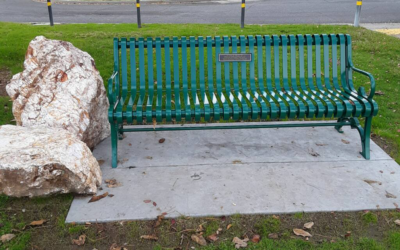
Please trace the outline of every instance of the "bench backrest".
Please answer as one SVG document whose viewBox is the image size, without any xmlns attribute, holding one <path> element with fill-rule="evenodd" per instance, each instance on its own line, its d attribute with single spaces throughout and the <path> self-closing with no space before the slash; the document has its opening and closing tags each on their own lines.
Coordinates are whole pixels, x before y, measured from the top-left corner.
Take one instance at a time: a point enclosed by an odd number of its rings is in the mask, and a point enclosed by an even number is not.
<svg viewBox="0 0 400 250">
<path fill-rule="evenodd" d="M 349 57 L 351 60 L 351 39 L 349 35 L 338 34 L 340 35 L 288 35 L 258 36 L 222 37 L 182 37 L 164 38 L 114 39 L 114 71 L 120 74 L 119 79 L 121 87 L 120 93 L 124 98 L 131 93 L 136 94 L 153 96 L 156 92 L 158 96 L 166 94 L 166 98 L 171 100 L 171 91 L 178 95 L 180 91 L 189 92 L 194 96 L 198 90 L 203 97 L 205 92 L 215 92 L 219 94 L 223 91 L 253 90 L 257 88 L 270 90 L 277 89 L 282 90 L 315 88 L 325 86 L 329 88 L 353 88 L 351 80 L 351 71 L 346 67 Z M 229 62 L 219 62 L 219 54 L 234 54 L 237 53 L 252 53 L 252 58 L 250 62 L 239 61 Z"/>
</svg>

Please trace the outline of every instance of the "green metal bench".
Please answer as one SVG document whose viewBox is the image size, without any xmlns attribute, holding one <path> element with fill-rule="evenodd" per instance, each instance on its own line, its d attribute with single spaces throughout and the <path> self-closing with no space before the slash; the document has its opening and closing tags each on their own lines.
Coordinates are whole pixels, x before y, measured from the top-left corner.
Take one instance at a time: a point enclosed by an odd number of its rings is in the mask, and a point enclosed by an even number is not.
<svg viewBox="0 0 400 250">
<path fill-rule="evenodd" d="M 114 72 L 108 83 L 108 96 L 110 104 L 109 119 L 111 126 L 112 154 L 112 167 L 117 167 L 117 145 L 124 132 L 180 130 L 197 130 L 220 129 L 333 126 L 341 133 L 341 126 L 351 126 L 359 131 L 362 143 L 362 154 L 365 159 L 370 159 L 370 137 L 372 117 L 377 115 L 378 107 L 373 98 L 375 90 L 375 82 L 372 75 L 353 66 L 352 60 L 351 37 L 343 34 L 333 35 L 303 35 L 216 37 L 147 38 L 114 39 Z M 303 119 L 304 118 L 336 118 L 337 122 L 308 122 L 253 125 L 246 123 L 242 126 L 232 126 L 228 124 L 224 126 L 153 126 L 154 123 L 188 123 L 251 120 Z M 363 87 L 355 89 L 352 78 L 353 71 L 369 77 L 371 90 L 367 95 Z M 364 128 L 359 124 L 358 117 L 366 118 Z M 128 127 L 124 125 L 150 124 L 148 126 Z"/>
</svg>

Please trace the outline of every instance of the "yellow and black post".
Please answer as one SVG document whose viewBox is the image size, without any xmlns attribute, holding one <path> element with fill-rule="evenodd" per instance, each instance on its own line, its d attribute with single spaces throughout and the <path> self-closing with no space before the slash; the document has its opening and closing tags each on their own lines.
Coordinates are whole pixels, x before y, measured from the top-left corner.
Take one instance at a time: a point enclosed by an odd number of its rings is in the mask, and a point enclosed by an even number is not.
<svg viewBox="0 0 400 250">
<path fill-rule="evenodd" d="M 54 26 L 53 19 L 52 9 L 52 5 L 51 0 L 47 0 L 48 12 L 49 12 L 50 24 L 52 26 Z"/>
<path fill-rule="evenodd" d="M 141 22 L 140 7 L 140 0 L 136 0 L 137 16 L 137 20 L 138 28 L 141 28 Z"/>
<path fill-rule="evenodd" d="M 245 12 L 245 0 L 242 0 L 241 7 L 241 28 L 244 28 Z"/>
<path fill-rule="evenodd" d="M 358 27 L 359 26 L 360 16 L 362 4 L 362 0 L 357 0 L 356 4 L 357 8 L 356 6 L 356 12 L 354 22 L 354 27 Z"/>
</svg>

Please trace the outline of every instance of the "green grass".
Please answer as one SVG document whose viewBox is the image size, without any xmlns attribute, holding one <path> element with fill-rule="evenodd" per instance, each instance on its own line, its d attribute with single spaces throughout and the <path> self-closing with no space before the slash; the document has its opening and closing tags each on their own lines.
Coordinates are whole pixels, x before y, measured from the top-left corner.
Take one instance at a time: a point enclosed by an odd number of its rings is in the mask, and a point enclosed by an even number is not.
<svg viewBox="0 0 400 250">
<path fill-rule="evenodd" d="M 281 221 L 278 219 L 273 217 L 269 217 L 265 219 L 256 224 L 255 227 L 258 233 L 262 236 L 266 237 L 271 233 L 277 233 L 280 229 Z"/>
<path fill-rule="evenodd" d="M 43 35 L 49 38 L 69 41 L 79 48 L 87 52 L 94 58 L 101 75 L 105 81 L 111 74 L 113 66 L 112 45 L 112 37 L 119 37 L 207 36 L 272 34 L 284 34 L 347 33 L 352 36 L 353 44 L 353 61 L 356 66 L 373 74 L 377 83 L 377 90 L 384 92 L 383 96 L 374 96 L 380 107 L 378 116 L 372 120 L 373 133 L 384 139 L 389 146 L 390 155 L 400 164 L 400 134 L 399 130 L 400 112 L 398 105 L 400 85 L 400 40 L 396 38 L 364 29 L 347 26 L 319 25 L 249 25 L 243 30 L 236 24 L 209 25 L 191 24 L 174 25 L 166 24 L 147 24 L 140 30 L 133 24 L 84 24 L 58 25 L 54 27 L 44 26 L 34 26 L 25 24 L 1 23 L 0 32 L 0 68 L 9 68 L 13 74 L 22 71 L 25 53 L 30 40 L 39 35 Z M 354 78 L 356 85 L 365 85 L 368 91 L 368 79 L 355 74 Z M 9 123 L 12 118 L 8 110 L 6 113 L 0 112 L 0 124 Z M 4 104 L 9 100 L 5 98 L 0 98 L 0 108 L 4 108 Z"/>
<path fill-rule="evenodd" d="M 378 222 L 378 218 L 377 217 L 374 213 L 368 212 L 364 214 L 363 213 L 362 218 L 363 222 L 367 224 L 372 224 L 370 223 L 376 224 Z"/>
</svg>

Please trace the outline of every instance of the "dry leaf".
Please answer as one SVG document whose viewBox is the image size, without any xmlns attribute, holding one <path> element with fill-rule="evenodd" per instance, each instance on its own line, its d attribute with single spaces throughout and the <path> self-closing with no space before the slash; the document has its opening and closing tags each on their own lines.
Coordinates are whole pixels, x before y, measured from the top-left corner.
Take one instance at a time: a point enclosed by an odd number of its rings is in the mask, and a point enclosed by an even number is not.
<svg viewBox="0 0 400 250">
<path fill-rule="evenodd" d="M 114 197 L 114 195 L 113 194 L 109 194 L 108 197 Z"/>
<path fill-rule="evenodd" d="M 105 182 L 107 185 L 107 187 L 112 188 L 114 188 L 120 185 L 119 184 L 116 180 L 117 179 L 106 179 Z"/>
<path fill-rule="evenodd" d="M 161 225 L 163 218 L 164 220 L 164 215 L 159 215 L 159 217 L 158 215 L 154 225 L 154 228 L 156 228 Z"/>
<path fill-rule="evenodd" d="M 105 160 L 98 160 L 98 162 L 99 166 L 100 166 L 105 163 Z"/>
<path fill-rule="evenodd" d="M 201 223 L 196 230 L 197 233 L 204 231 L 204 229 Z"/>
<path fill-rule="evenodd" d="M 153 202 L 153 206 L 157 206 L 157 203 L 155 202 Z"/>
<path fill-rule="evenodd" d="M 328 144 L 326 144 L 316 143 L 317 146 L 324 146 Z"/>
<path fill-rule="evenodd" d="M 139 237 L 142 239 L 149 240 L 153 240 L 157 241 L 158 239 L 158 237 L 154 235 L 143 235 Z"/>
<path fill-rule="evenodd" d="M 363 181 L 371 185 L 373 184 L 377 184 L 381 185 L 383 183 L 376 181 L 367 179 Z"/>
<path fill-rule="evenodd" d="M 228 224 L 230 225 L 227 225 L 227 230 L 229 230 L 232 226 L 232 224 Z"/>
<path fill-rule="evenodd" d="M 159 143 L 164 143 L 165 142 L 165 138 L 161 138 L 159 141 Z"/>
<path fill-rule="evenodd" d="M 312 237 L 313 236 L 309 233 L 301 229 L 293 229 L 294 234 L 298 236 L 308 237 Z"/>
<path fill-rule="evenodd" d="M 87 235 L 80 235 L 78 239 L 74 239 L 72 240 L 72 244 L 74 244 L 80 246 L 85 244 L 86 236 Z"/>
<path fill-rule="evenodd" d="M 245 243 L 249 240 L 247 239 L 241 240 L 240 238 L 236 237 L 234 237 L 232 241 L 234 244 L 235 242 L 235 247 L 236 249 L 243 248 L 247 247 L 247 243 Z"/>
<path fill-rule="evenodd" d="M 340 140 L 345 144 L 350 144 L 350 142 L 344 139 Z"/>
<path fill-rule="evenodd" d="M 153 129 L 155 130 L 157 124 L 156 119 L 153 119 Z"/>
<path fill-rule="evenodd" d="M 382 96 L 380 95 L 384 95 L 385 94 L 381 91 L 375 91 L 375 95 Z"/>
<path fill-rule="evenodd" d="M 145 200 L 142 202 L 146 203 L 150 203 L 152 201 L 150 200 Z"/>
<path fill-rule="evenodd" d="M 394 221 L 396 225 L 400 226 L 400 220 L 398 219 Z"/>
<path fill-rule="evenodd" d="M 104 197 L 108 196 L 108 192 L 107 192 L 103 194 L 98 196 L 94 196 L 90 199 L 88 203 L 99 201 L 101 199 L 106 198 Z"/>
<path fill-rule="evenodd" d="M 276 215 L 272 215 L 272 219 L 273 218 L 277 220 L 281 219 L 280 218 L 280 217 Z"/>
<path fill-rule="evenodd" d="M 346 238 L 350 237 L 351 235 L 351 231 L 347 231 L 347 233 L 343 236 Z"/>
<path fill-rule="evenodd" d="M 254 243 L 258 243 L 260 240 L 260 235 L 257 234 L 253 236 L 251 241 Z"/>
<path fill-rule="evenodd" d="M 192 234 L 191 237 L 192 240 L 198 244 L 202 246 L 206 246 L 207 244 L 207 243 L 203 236 L 201 235 Z"/>
<path fill-rule="evenodd" d="M 38 221 L 33 221 L 28 225 L 33 226 L 40 226 L 47 222 L 47 220 L 40 220 Z"/>
<path fill-rule="evenodd" d="M 388 198 L 392 198 L 396 199 L 398 197 L 386 191 L 386 197 Z"/>
<path fill-rule="evenodd" d="M 4 234 L 6 235 L 2 235 L 0 238 L 0 239 L 2 242 L 3 243 L 7 242 L 14 238 L 16 236 L 13 234 Z"/>
<path fill-rule="evenodd" d="M 268 236 L 268 238 L 273 239 L 278 239 L 279 237 L 277 233 L 270 233 Z"/>
<path fill-rule="evenodd" d="M 209 241 L 214 242 L 218 240 L 217 234 L 215 233 L 216 234 L 209 235 L 207 238 Z"/>
<path fill-rule="evenodd" d="M 311 229 L 313 227 L 314 223 L 315 222 L 307 222 L 309 223 L 305 223 L 303 227 L 307 229 Z"/>
<path fill-rule="evenodd" d="M 240 164 L 243 162 L 240 160 L 235 160 L 231 162 L 234 164 Z"/>
</svg>

